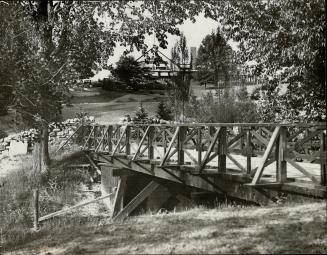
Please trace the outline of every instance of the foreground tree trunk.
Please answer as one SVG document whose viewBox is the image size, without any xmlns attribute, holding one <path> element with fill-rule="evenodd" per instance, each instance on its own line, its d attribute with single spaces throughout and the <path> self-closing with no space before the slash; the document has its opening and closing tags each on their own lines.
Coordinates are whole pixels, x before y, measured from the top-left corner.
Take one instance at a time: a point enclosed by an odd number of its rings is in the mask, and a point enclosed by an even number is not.
<svg viewBox="0 0 327 255">
<path fill-rule="evenodd" d="M 33 156 L 33 168 L 35 172 L 35 173 L 42 174 L 48 174 L 48 170 L 50 165 L 50 160 L 48 148 L 48 140 L 49 142 L 48 133 L 48 126 L 44 124 L 42 127 L 40 137 L 40 141 L 34 145 Z"/>
</svg>

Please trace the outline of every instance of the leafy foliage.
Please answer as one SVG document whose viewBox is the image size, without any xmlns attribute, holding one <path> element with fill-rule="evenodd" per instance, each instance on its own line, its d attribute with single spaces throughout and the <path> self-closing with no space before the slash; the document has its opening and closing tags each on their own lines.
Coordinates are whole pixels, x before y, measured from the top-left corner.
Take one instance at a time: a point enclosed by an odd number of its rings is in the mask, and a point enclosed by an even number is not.
<svg viewBox="0 0 327 255">
<path fill-rule="evenodd" d="M 171 50 L 171 56 L 172 62 L 178 65 L 179 66 L 183 65 L 188 64 L 189 58 L 189 52 L 185 35 L 182 32 L 179 38 L 174 45 Z"/>
<path fill-rule="evenodd" d="M 159 119 L 168 120 L 173 120 L 172 111 L 170 106 L 163 101 L 160 101 L 158 105 L 158 107 L 156 112 Z"/>
<path fill-rule="evenodd" d="M 154 33 L 163 48 L 167 48 L 166 33 L 179 34 L 179 29 L 175 27 L 182 23 L 186 18 L 196 16 L 201 10 L 203 3 L 197 2 L 189 3 L 185 1 L 172 3 L 153 0 L 145 0 L 141 2 L 127 1 L 72 1 L 34 0 L 36 1 L 0 1 L 0 31 L 3 36 L 1 40 L 1 69 L 9 74 L 4 78 L 5 84 L 1 82 L 1 86 L 11 87 L 14 100 L 12 106 L 19 110 L 29 124 L 37 126 L 42 131 L 41 142 L 44 142 L 44 153 L 48 159 L 48 142 L 47 128 L 49 122 L 57 120 L 61 117 L 61 106 L 68 94 L 68 86 L 78 79 L 85 78 L 92 75 L 92 70 L 106 66 L 108 59 L 112 54 L 117 43 L 124 46 L 130 46 L 130 52 L 135 48 L 146 52 L 145 35 Z M 106 21 L 106 25 L 101 19 Z"/>
<path fill-rule="evenodd" d="M 230 78 L 230 74 L 232 67 L 233 52 L 231 48 L 227 43 L 225 39 L 218 28 L 216 32 L 213 32 L 205 37 L 202 42 L 199 48 L 198 53 L 197 64 L 200 71 L 200 75 L 199 79 L 201 79 L 205 76 L 213 76 L 213 82 L 217 85 L 219 80 L 225 80 L 224 81 L 226 86 Z M 223 75 L 222 79 L 219 77 Z"/>
<path fill-rule="evenodd" d="M 268 95 L 263 100 L 276 100 L 278 84 L 282 82 L 288 84 L 287 94 L 282 98 L 278 96 L 279 102 L 286 111 L 282 113 L 287 117 L 288 111 L 294 111 L 293 116 L 298 119 L 311 120 L 320 120 L 325 119 L 325 70 L 326 66 L 325 55 L 326 28 L 325 23 L 325 6 L 323 0 L 304 1 L 296 0 L 274 1 L 254 0 L 256 1 L 220 1 L 212 3 L 214 8 L 208 9 L 205 14 L 221 22 L 226 38 L 238 41 L 240 49 L 239 53 L 242 61 L 253 61 L 255 64 L 252 71 L 263 76 L 266 80 L 265 90 Z M 267 102 L 268 106 L 273 102 Z"/>
<path fill-rule="evenodd" d="M 121 56 L 121 57 L 117 63 L 117 67 L 112 70 L 112 75 L 120 81 L 124 82 L 127 86 L 132 86 L 133 90 L 137 90 L 142 87 L 142 84 L 148 80 L 148 74 L 147 69 L 141 67 L 139 63 L 131 56 Z"/>
</svg>

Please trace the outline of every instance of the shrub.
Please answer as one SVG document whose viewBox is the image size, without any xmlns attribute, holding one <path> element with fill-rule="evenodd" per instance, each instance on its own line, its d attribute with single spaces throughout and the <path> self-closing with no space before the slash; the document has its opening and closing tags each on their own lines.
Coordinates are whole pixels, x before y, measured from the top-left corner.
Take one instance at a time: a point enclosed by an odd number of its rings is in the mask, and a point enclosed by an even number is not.
<svg viewBox="0 0 327 255">
<path fill-rule="evenodd" d="M 138 109 L 135 113 L 135 121 L 142 122 L 147 121 L 148 119 L 148 114 L 143 106 L 142 102 L 140 102 L 140 105 Z"/>
<path fill-rule="evenodd" d="M 197 122 L 204 123 L 223 123 L 246 122 L 256 122 L 258 118 L 257 109 L 256 104 L 249 99 L 245 99 L 245 95 L 244 91 L 237 94 L 238 98 L 243 98 L 237 101 L 234 90 L 226 89 L 217 91 L 218 97 L 214 97 L 214 95 L 210 92 L 198 99 L 195 97 L 191 97 L 186 110 L 186 116 L 191 119 Z"/>
<path fill-rule="evenodd" d="M 158 105 L 157 112 L 156 110 L 157 118 L 165 120 L 173 120 L 173 114 L 171 109 L 164 101 L 160 101 Z"/>
</svg>

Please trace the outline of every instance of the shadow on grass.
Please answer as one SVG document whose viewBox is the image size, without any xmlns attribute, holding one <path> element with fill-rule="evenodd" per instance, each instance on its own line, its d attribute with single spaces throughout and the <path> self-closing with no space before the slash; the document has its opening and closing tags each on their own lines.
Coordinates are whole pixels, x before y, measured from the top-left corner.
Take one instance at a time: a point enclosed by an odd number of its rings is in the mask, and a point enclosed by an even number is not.
<svg viewBox="0 0 327 255">
<path fill-rule="evenodd" d="M 247 209 L 233 210 L 229 211 L 225 209 L 220 212 L 220 210 L 198 210 L 182 213 L 153 216 L 134 217 L 122 222 L 97 224 L 93 221 L 72 226 L 68 222 L 63 226 L 58 226 L 60 233 L 50 232 L 37 242 L 47 246 L 64 248 L 64 254 L 82 254 L 78 252 L 97 254 L 108 253 L 229 253 L 326 253 L 327 249 L 326 238 L 326 225 L 323 217 L 314 212 L 308 213 L 297 211 L 296 215 L 278 208 L 267 210 L 263 208 L 254 211 Z M 34 247 L 38 243 L 32 242 L 27 246 Z"/>
</svg>

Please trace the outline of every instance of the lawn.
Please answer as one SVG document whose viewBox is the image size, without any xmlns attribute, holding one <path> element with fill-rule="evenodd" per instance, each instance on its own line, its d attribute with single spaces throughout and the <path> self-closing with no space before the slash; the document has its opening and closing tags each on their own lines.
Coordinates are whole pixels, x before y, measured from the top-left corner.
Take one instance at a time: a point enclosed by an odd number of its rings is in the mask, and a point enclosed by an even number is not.
<svg viewBox="0 0 327 255">
<path fill-rule="evenodd" d="M 102 124 L 115 123 L 119 121 L 124 115 L 128 114 L 132 116 L 135 112 L 142 101 L 143 106 L 149 114 L 150 116 L 155 115 L 158 104 L 160 100 L 165 100 L 166 98 L 165 91 L 161 90 L 147 91 L 141 91 L 132 93 L 130 92 L 110 91 L 106 91 L 99 88 L 93 88 L 89 91 L 79 92 L 73 92 L 74 97 L 72 101 L 73 107 L 64 107 L 63 112 L 63 119 L 73 118 L 77 112 L 86 112 L 95 117 L 97 123 Z"/>
<path fill-rule="evenodd" d="M 263 207 L 232 207 L 224 206 L 213 209 L 198 207 L 180 212 L 165 214 L 148 214 L 130 218 L 123 222 L 114 223 L 108 218 L 95 218 L 87 220 L 80 219 L 82 224 L 78 224 L 76 215 L 71 217 L 71 221 L 67 220 L 63 223 L 57 220 L 57 226 L 54 231 L 48 230 L 40 230 L 38 239 L 25 244 L 17 250 L 7 254 L 50 254 L 54 255 L 65 254 L 172 254 L 220 254 L 235 253 L 239 254 L 248 253 L 327 253 L 326 204 L 322 202 L 305 204 L 293 204 L 281 206 Z"/>
</svg>

